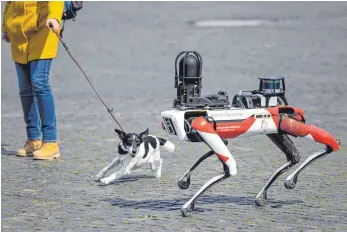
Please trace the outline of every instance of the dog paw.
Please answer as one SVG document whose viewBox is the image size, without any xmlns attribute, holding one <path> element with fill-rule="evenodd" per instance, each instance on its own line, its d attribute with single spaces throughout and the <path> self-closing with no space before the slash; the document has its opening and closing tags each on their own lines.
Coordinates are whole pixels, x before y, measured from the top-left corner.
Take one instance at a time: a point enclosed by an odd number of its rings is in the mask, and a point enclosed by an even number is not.
<svg viewBox="0 0 347 232">
<path fill-rule="evenodd" d="M 155 177 L 159 179 L 160 177 L 161 179 L 161 174 L 157 175 L 159 174 L 156 174 Z"/>
<path fill-rule="evenodd" d="M 102 183 L 99 184 L 104 185 L 108 185 L 109 183 L 109 182 L 106 178 L 102 178 L 98 181 Z"/>
<path fill-rule="evenodd" d="M 102 176 L 97 175 L 94 180 L 96 181 L 94 182 L 100 182 L 102 178 Z"/>
<path fill-rule="evenodd" d="M 108 184 L 105 184 L 101 182 L 99 182 L 98 186 L 102 187 L 103 186 L 108 186 Z"/>
</svg>

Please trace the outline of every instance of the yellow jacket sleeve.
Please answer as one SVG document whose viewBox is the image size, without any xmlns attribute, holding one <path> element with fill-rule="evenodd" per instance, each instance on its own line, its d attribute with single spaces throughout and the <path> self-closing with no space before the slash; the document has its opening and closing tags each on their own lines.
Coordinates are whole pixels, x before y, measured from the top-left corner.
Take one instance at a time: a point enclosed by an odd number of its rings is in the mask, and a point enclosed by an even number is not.
<svg viewBox="0 0 347 232">
<path fill-rule="evenodd" d="M 47 19 L 53 19 L 53 18 L 58 20 L 59 24 L 61 24 L 63 14 L 64 6 L 64 1 L 48 1 L 48 14 Z"/>
<path fill-rule="evenodd" d="M 10 1 L 7 1 L 5 7 L 3 14 L 3 19 L 2 28 L 2 32 L 6 32 L 6 29 L 4 25 L 5 21 L 5 17 L 7 13 L 9 7 L 11 3 Z"/>
</svg>

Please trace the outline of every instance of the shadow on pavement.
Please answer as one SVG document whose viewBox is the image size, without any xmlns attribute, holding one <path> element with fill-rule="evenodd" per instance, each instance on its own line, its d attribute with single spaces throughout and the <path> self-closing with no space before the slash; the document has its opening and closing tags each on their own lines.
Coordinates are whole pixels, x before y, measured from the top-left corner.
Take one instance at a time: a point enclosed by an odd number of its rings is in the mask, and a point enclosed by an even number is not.
<svg viewBox="0 0 347 232">
<path fill-rule="evenodd" d="M 117 198 L 111 199 L 105 199 L 102 201 L 110 202 L 112 206 L 117 206 L 121 208 L 126 207 L 126 208 L 141 209 L 147 209 L 152 210 L 163 211 L 180 210 L 183 205 L 190 199 L 188 198 L 184 198 L 165 200 L 148 200 L 140 201 L 132 200 Z M 238 205 L 255 205 L 254 198 L 248 197 L 232 196 L 228 196 L 220 195 L 214 196 L 206 195 L 198 198 L 195 205 L 195 211 L 199 212 L 212 211 L 212 209 L 204 208 L 199 208 L 199 205 L 220 204 L 225 204 L 230 203 Z M 289 205 L 300 204 L 304 202 L 299 200 L 279 201 L 275 201 L 269 200 L 268 205 L 273 208 L 279 208 L 283 205 Z"/>
<path fill-rule="evenodd" d="M 16 151 L 10 150 L 8 150 L 4 147 L 10 146 L 7 144 L 1 144 L 1 154 L 4 155 L 16 155 Z"/>
<path fill-rule="evenodd" d="M 156 178 L 154 176 L 144 175 L 135 175 L 137 176 L 132 176 L 124 177 L 120 179 L 117 180 L 111 184 L 107 185 L 105 185 L 100 182 L 99 181 L 99 186 L 101 187 L 105 186 L 116 185 L 122 183 L 130 182 L 135 181 L 142 179 L 152 179 Z"/>
</svg>

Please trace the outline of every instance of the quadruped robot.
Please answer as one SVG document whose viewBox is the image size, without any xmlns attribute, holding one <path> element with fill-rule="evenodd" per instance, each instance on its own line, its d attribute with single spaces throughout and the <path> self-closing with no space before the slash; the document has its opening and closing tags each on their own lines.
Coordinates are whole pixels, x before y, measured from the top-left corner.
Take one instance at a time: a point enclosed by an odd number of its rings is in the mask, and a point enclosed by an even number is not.
<svg viewBox="0 0 347 232">
<path fill-rule="evenodd" d="M 175 63 L 175 88 L 177 88 L 177 96 L 171 109 L 161 112 L 162 126 L 169 138 L 182 141 L 197 142 L 203 142 L 212 149 L 205 154 L 192 165 L 181 177 L 178 182 L 178 186 L 182 189 L 187 189 L 190 184 L 191 173 L 204 159 L 216 154 L 223 165 L 224 173 L 214 177 L 205 183 L 190 200 L 185 203 L 181 209 L 182 216 L 189 216 L 194 210 L 195 200 L 212 186 L 231 176 L 237 174 L 238 170 L 236 162 L 233 156 L 227 148 L 228 139 L 239 137 L 247 137 L 264 134 L 286 155 L 287 162 L 275 171 L 256 197 L 255 204 L 259 206 L 265 205 L 267 201 L 267 191 L 273 182 L 283 173 L 300 161 L 300 154 L 289 136 L 298 137 L 304 137 L 325 145 L 326 147 L 309 156 L 296 170 L 285 179 L 284 186 L 288 189 L 295 188 L 299 174 L 303 169 L 316 160 L 334 151 L 339 151 L 340 142 L 327 132 L 313 125 L 306 124 L 303 109 L 288 105 L 285 95 L 285 78 L 281 76 L 259 78 L 259 89 L 251 91 L 241 91 L 234 96 L 231 103 L 226 92 L 220 90 L 217 94 L 201 95 L 202 83 L 202 59 L 199 53 L 195 51 L 183 51 L 176 56 Z"/>
</svg>

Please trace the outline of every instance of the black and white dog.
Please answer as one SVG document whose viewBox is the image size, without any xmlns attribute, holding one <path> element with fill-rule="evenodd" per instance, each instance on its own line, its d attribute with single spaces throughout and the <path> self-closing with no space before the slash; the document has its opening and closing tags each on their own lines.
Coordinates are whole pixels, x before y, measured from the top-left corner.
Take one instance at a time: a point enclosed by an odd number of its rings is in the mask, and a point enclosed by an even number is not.
<svg viewBox="0 0 347 232">
<path fill-rule="evenodd" d="M 160 146 L 163 146 L 168 152 L 173 153 L 175 147 L 173 143 L 162 138 L 157 137 L 149 134 L 149 128 L 140 134 L 132 133 L 126 133 L 120 130 L 115 129 L 121 141 L 118 146 L 118 153 L 115 159 L 107 166 L 100 171 L 97 175 L 95 180 L 107 185 L 124 176 L 130 174 L 132 170 L 137 169 L 141 167 L 146 164 L 150 164 L 151 169 L 155 172 L 155 177 L 160 179 L 161 175 L 161 171 L 163 162 L 160 155 Z M 123 167 L 118 171 L 112 174 L 107 177 L 104 177 L 107 172 L 112 168 L 119 164 Z M 124 162 L 128 154 L 130 154 L 131 160 L 127 166 Z"/>
</svg>

